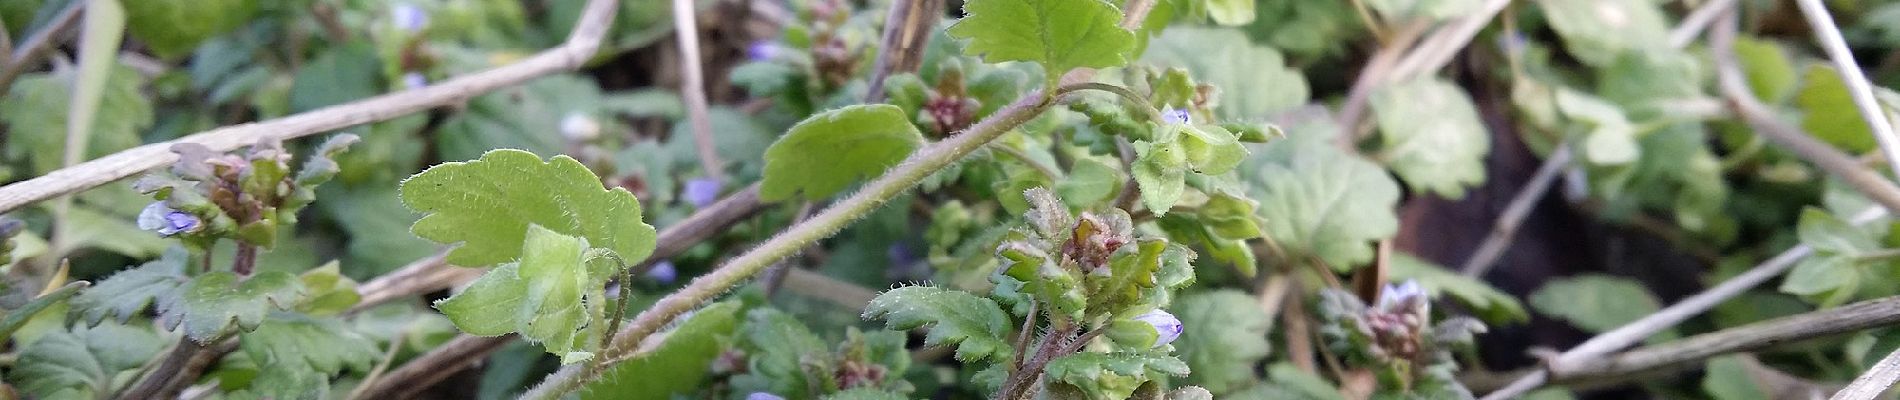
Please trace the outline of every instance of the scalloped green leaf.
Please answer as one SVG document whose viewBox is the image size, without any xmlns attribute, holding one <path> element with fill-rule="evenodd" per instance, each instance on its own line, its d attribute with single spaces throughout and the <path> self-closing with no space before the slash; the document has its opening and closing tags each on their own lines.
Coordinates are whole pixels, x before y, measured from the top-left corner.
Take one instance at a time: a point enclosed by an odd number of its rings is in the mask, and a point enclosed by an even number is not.
<svg viewBox="0 0 1900 400">
<path fill-rule="evenodd" d="M 761 199 L 772 201 L 789 199 L 796 195 L 815 200 L 827 198 L 855 182 L 877 176 L 901 162 L 913 151 L 924 143 L 924 137 L 897 106 L 880 104 L 876 105 L 855 105 L 819 113 L 795 125 L 765 152 L 765 171 L 760 190 Z"/>
<path fill-rule="evenodd" d="M 484 266 L 511 261 L 520 258 L 529 225 L 538 225 L 557 233 L 586 239 L 591 247 L 608 249 L 632 263 L 650 256 L 658 235 L 653 227 L 642 221 L 642 209 L 637 199 L 624 188 L 604 189 L 600 179 L 579 162 L 566 156 L 557 156 L 545 162 L 538 156 L 522 150 L 493 150 L 474 161 L 445 163 L 430 168 L 402 182 L 400 194 L 405 205 L 426 214 L 410 228 L 418 236 L 443 244 L 462 243 L 447 255 L 448 263 L 464 266 Z"/>
<path fill-rule="evenodd" d="M 606 300 L 601 284 L 612 271 L 594 271 L 583 264 L 587 243 L 579 238 L 563 235 L 536 225 L 530 225 L 523 244 L 521 261 L 495 268 L 463 291 L 434 305 L 460 329 L 472 335 L 491 336 L 516 333 L 533 342 L 541 343 L 549 353 L 561 356 L 564 364 L 590 359 L 602 327 L 588 323 L 601 314 Z"/>
<path fill-rule="evenodd" d="M 1170 355 L 1153 351 L 1119 351 L 1112 353 L 1086 352 L 1071 354 L 1054 359 L 1044 367 L 1045 379 L 1050 382 L 1060 382 L 1081 390 L 1092 399 L 1129 399 L 1134 391 L 1144 383 L 1168 376 L 1189 376 L 1190 369 L 1188 364 Z"/>
<path fill-rule="evenodd" d="M 42 337 L 20 351 L 15 368 L 8 373 L 8 382 L 32 397 L 89 399 L 109 396 L 129 380 L 122 378 L 136 373 L 136 369 L 161 353 L 166 341 L 150 329 L 139 325 L 106 324 L 94 327 L 74 326 L 71 331 L 57 331 Z"/>
<path fill-rule="evenodd" d="M 963 3 L 966 16 L 945 31 L 952 37 L 970 40 L 964 48 L 964 54 L 982 57 L 985 62 L 994 63 L 1017 61 L 1035 62 L 1042 65 L 1052 85 L 1063 73 L 1076 68 L 1102 68 L 1122 66 L 1129 62 L 1135 45 L 1134 33 L 1117 25 L 1123 15 L 1116 6 L 1101 0 L 973 0 Z"/>
<path fill-rule="evenodd" d="M 1256 120 L 1273 113 L 1306 104 L 1310 95 L 1308 83 L 1299 70 L 1288 67 L 1284 56 L 1273 47 L 1254 45 L 1240 30 L 1203 27 L 1171 27 L 1155 38 L 1141 58 L 1143 63 L 1159 66 L 1187 68 L 1196 81 L 1222 89 L 1216 111 L 1221 118 Z M 1300 8 L 1322 7 L 1308 4 Z"/>
<path fill-rule="evenodd" d="M 924 343 L 928 345 L 957 345 L 956 359 L 967 362 L 987 359 L 995 361 L 1009 360 L 1013 348 L 1007 339 L 1012 329 L 1010 317 L 992 300 L 963 292 L 927 286 L 908 286 L 881 293 L 868 304 L 863 315 L 864 319 L 885 319 L 890 330 L 907 330 L 932 325 Z"/>
<path fill-rule="evenodd" d="M 375 341 L 368 337 L 345 327 L 336 319 L 318 319 L 296 314 L 278 313 L 251 332 L 243 335 L 240 348 L 258 368 L 258 374 L 251 383 L 249 391 L 253 394 L 282 399 L 321 397 L 330 389 L 330 380 L 346 368 L 355 371 L 368 371 L 382 355 Z"/>
<path fill-rule="evenodd" d="M 1481 184 L 1485 177 L 1484 159 L 1490 148 L 1490 137 L 1480 120 L 1471 98 L 1455 85 L 1436 77 L 1427 77 L 1384 86 L 1372 95 L 1370 107 L 1376 117 L 1383 141 L 1382 150 L 1384 157 L 1395 172 L 1418 191 L 1431 192 L 1449 199 L 1459 199 L 1464 196 L 1466 187 Z"/>
<path fill-rule="evenodd" d="M 260 272 L 244 279 L 229 271 L 217 271 L 200 275 L 178 288 L 175 296 L 160 297 L 158 303 L 161 324 L 169 329 L 178 329 L 181 325 L 186 336 L 200 343 L 209 343 L 236 328 L 241 331 L 251 331 L 257 328 L 271 310 L 282 310 L 294 307 L 301 297 L 304 290 L 300 280 L 294 275 L 281 271 Z"/>
<path fill-rule="evenodd" d="M 160 299 L 175 297 L 179 288 L 192 280 L 184 274 L 185 264 L 191 259 L 188 251 L 181 247 L 172 247 L 159 258 L 145 263 L 137 267 L 121 271 L 101 281 L 72 299 L 71 304 L 76 317 L 90 325 L 96 325 L 109 316 L 122 323 L 143 312 L 147 307 Z"/>
<path fill-rule="evenodd" d="M 205 40 L 222 33 L 230 31 L 251 20 L 259 2 L 244 0 L 137 0 L 122 2 L 129 17 L 127 23 L 131 34 L 141 40 L 157 54 L 164 58 L 175 58 L 189 53 Z"/>
<path fill-rule="evenodd" d="M 1597 274 L 1584 275 L 1553 280 L 1545 284 L 1530 296 L 1529 302 L 1538 312 L 1565 321 L 1588 332 L 1602 332 L 1611 330 L 1655 312 L 1660 308 L 1660 301 L 1649 292 L 1640 282 L 1627 278 Z M 1649 340 L 1667 340 L 1676 336 L 1675 330 L 1667 330 L 1651 336 Z"/>
<path fill-rule="evenodd" d="M 1257 212 L 1265 221 L 1263 227 L 1269 237 L 1285 250 L 1289 259 L 1318 258 L 1337 270 L 1346 271 L 1373 258 L 1372 242 L 1397 233 L 1398 221 L 1394 211 L 1400 195 L 1398 185 L 1377 165 L 1342 152 L 1328 143 L 1302 139 L 1269 143 L 1249 177 L 1254 181 L 1252 198 L 1260 202 Z"/>
</svg>

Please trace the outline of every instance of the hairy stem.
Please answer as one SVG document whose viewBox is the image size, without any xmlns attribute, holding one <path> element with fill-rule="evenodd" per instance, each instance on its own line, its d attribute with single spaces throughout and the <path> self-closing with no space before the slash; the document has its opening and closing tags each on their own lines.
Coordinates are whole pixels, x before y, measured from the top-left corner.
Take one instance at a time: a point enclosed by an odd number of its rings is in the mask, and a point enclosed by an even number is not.
<svg viewBox="0 0 1900 400">
<path fill-rule="evenodd" d="M 902 163 L 848 198 L 826 209 L 811 219 L 792 227 L 757 247 L 729 261 L 711 273 L 697 278 L 686 287 L 662 299 L 636 317 L 599 355 L 599 362 L 564 367 L 525 395 L 525 399 L 556 399 L 576 389 L 583 383 L 596 377 L 607 367 L 634 357 L 640 343 L 666 326 L 679 316 L 728 291 L 780 260 L 790 256 L 810 244 L 834 234 L 850 223 L 873 211 L 937 171 L 956 162 L 983 145 L 1037 116 L 1054 102 L 1050 93 L 1037 92 L 1023 98 L 969 128 L 963 133 L 914 153 Z M 1062 94 L 1074 90 L 1064 87 L 1055 94 Z"/>
</svg>

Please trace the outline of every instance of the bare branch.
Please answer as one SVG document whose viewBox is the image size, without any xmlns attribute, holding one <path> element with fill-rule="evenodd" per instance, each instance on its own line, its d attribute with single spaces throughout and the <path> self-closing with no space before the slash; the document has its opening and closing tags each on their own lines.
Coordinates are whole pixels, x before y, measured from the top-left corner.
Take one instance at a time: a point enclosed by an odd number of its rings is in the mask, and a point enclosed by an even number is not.
<svg viewBox="0 0 1900 400">
<path fill-rule="evenodd" d="M 1579 379 L 1592 379 L 1637 373 L 1697 362 L 1719 355 L 1754 350 L 1785 343 L 1818 338 L 1900 324 L 1900 296 L 1896 296 L 1851 304 L 1835 308 L 1773 319 L 1616 354 L 1611 356 L 1587 359 L 1572 363 L 1552 363 L 1548 369 L 1560 382 Z"/>
<path fill-rule="evenodd" d="M 945 0 L 898 0 L 893 2 L 886 19 L 878 57 L 868 84 L 866 102 L 881 102 L 884 98 L 884 80 L 893 73 L 914 72 L 921 64 L 923 52 L 931 36 L 930 32 L 943 12 Z"/>
<path fill-rule="evenodd" d="M 1875 398 L 1889 389 L 1900 377 L 1900 350 L 1896 350 L 1883 358 L 1875 365 L 1857 378 L 1848 386 L 1832 395 L 1831 400 L 1867 400 Z"/>
<path fill-rule="evenodd" d="M 1461 274 L 1470 277 L 1483 277 L 1514 240 L 1516 230 L 1544 196 L 1571 159 L 1572 153 L 1568 143 L 1564 143 L 1550 154 L 1531 179 L 1514 197 L 1495 222 L 1492 230 L 1485 240 L 1460 268 Z"/>
<path fill-rule="evenodd" d="M 1875 97 L 1872 87 L 1864 73 L 1845 43 L 1840 31 L 1820 0 L 1797 0 L 1800 9 L 1810 24 L 1816 39 L 1835 65 L 1854 102 L 1885 157 L 1890 170 L 1900 177 L 1900 139 L 1895 133 L 1887 113 Z"/>
<path fill-rule="evenodd" d="M 1419 74 L 1440 69 L 1448 64 L 1457 51 L 1466 47 L 1481 29 L 1500 13 L 1509 4 L 1511 0 L 1488 0 L 1477 12 L 1463 17 L 1448 26 L 1439 29 L 1430 36 L 1422 40 L 1418 46 L 1392 69 L 1392 81 L 1407 79 Z"/>
<path fill-rule="evenodd" d="M 714 141 L 704 84 L 703 67 L 699 42 L 699 32 L 696 20 L 697 8 L 693 0 L 672 0 L 672 6 L 676 37 L 680 52 L 680 67 L 683 77 L 681 90 L 683 100 L 688 110 L 688 119 L 705 176 L 721 182 L 725 181 L 723 165 L 719 160 Z"/>
<path fill-rule="evenodd" d="M 217 151 L 228 151 L 266 139 L 290 139 L 385 120 L 460 101 L 494 90 L 519 84 L 531 79 L 580 67 L 597 52 L 602 37 L 613 19 L 618 2 L 610 0 L 590 0 L 566 43 L 515 63 L 448 80 L 437 85 L 383 95 L 267 121 L 222 127 L 170 141 L 143 145 L 34 178 L 0 187 L 0 214 L 31 203 L 96 187 L 172 163 L 177 159 L 170 147 L 179 143 L 196 143 Z"/>
<path fill-rule="evenodd" d="M 419 392 L 476 363 L 514 339 L 514 335 L 487 337 L 459 334 L 455 338 L 406 363 L 401 367 L 390 371 L 367 387 L 356 389 L 361 394 L 355 398 L 370 399 L 391 399 L 412 398 Z"/>
<path fill-rule="evenodd" d="M 1669 45 L 1674 48 L 1684 48 L 1713 22 L 1731 8 L 1737 2 L 1733 0 L 1712 0 L 1699 6 L 1681 21 L 1675 28 L 1671 30 L 1667 38 Z"/>
<path fill-rule="evenodd" d="M 43 57 L 51 52 L 59 37 L 76 26 L 86 1 L 73 1 L 53 17 L 50 23 L 21 42 L 12 51 L 10 57 L 5 64 L 0 64 L 0 94 L 7 93 L 12 83 L 22 74 Z M 0 207 L 0 212 L 4 212 L 12 207 Z"/>
</svg>

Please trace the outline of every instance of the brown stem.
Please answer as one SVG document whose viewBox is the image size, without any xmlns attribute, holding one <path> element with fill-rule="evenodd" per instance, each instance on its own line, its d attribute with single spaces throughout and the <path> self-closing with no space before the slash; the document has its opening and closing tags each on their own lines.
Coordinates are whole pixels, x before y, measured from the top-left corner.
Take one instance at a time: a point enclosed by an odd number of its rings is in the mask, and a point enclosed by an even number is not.
<svg viewBox="0 0 1900 400">
<path fill-rule="evenodd" d="M 241 240 L 237 242 L 237 246 L 231 268 L 232 272 L 242 277 L 248 277 L 253 271 L 258 253 L 257 245 L 252 244 Z"/>
</svg>

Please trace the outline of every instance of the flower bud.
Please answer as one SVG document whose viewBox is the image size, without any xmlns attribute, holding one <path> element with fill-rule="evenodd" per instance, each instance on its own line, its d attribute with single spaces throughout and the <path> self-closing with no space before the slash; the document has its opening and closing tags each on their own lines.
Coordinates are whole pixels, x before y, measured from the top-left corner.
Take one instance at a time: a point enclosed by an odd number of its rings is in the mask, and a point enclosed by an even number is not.
<svg viewBox="0 0 1900 400">
<path fill-rule="evenodd" d="M 1179 338 L 1184 329 L 1181 321 L 1173 315 L 1163 310 L 1154 310 L 1136 317 L 1133 319 L 1152 325 L 1156 331 L 1157 335 L 1155 346 L 1166 345 Z"/>
<path fill-rule="evenodd" d="M 412 71 L 406 73 L 402 76 L 402 80 L 406 89 L 411 90 L 419 89 L 428 86 L 428 79 L 422 73 Z"/>
<path fill-rule="evenodd" d="M 672 284 L 677 278 L 677 271 L 675 265 L 668 260 L 656 262 L 643 276 L 662 284 Z"/>
<path fill-rule="evenodd" d="M 696 207 L 703 208 L 711 204 L 716 201 L 722 189 L 722 184 L 719 180 L 711 178 L 697 178 L 688 181 L 684 189 L 683 198 Z"/>
<path fill-rule="evenodd" d="M 399 29 L 409 32 L 417 32 L 422 30 L 429 22 L 429 17 L 426 11 L 412 4 L 404 2 L 396 4 L 391 11 L 391 16 L 393 24 Z"/>
<path fill-rule="evenodd" d="M 1186 125 L 1191 123 L 1191 117 L 1188 111 L 1184 109 L 1180 110 L 1173 109 L 1172 107 L 1167 107 L 1162 110 L 1161 116 L 1166 123 L 1177 125 Z"/>
</svg>

